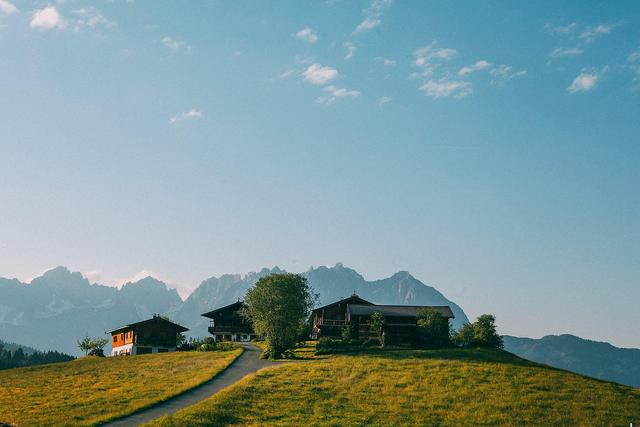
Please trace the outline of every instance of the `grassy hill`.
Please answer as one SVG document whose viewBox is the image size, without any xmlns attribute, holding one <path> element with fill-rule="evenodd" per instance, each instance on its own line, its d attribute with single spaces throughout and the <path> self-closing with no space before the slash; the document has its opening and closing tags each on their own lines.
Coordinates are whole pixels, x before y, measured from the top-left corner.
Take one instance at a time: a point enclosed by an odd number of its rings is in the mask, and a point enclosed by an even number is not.
<svg viewBox="0 0 640 427">
<path fill-rule="evenodd" d="M 228 365 L 241 353 L 241 349 L 224 352 L 182 352 L 125 357 L 103 358 L 88 357 L 68 362 L 35 367 L 21 368 L 0 371 L 0 423 L 13 423 L 19 426 L 62 425 L 94 425 L 132 412 L 180 393 L 209 379 Z"/>
<path fill-rule="evenodd" d="M 324 356 L 306 361 L 296 362 L 261 371 L 201 403 L 153 423 L 162 426 L 195 426 L 236 424 L 253 425 L 467 425 L 511 424 L 555 425 L 627 425 L 640 421 L 640 390 L 613 383 L 597 380 L 526 361 L 506 352 L 495 350 L 434 350 L 372 351 L 367 353 Z"/>
</svg>

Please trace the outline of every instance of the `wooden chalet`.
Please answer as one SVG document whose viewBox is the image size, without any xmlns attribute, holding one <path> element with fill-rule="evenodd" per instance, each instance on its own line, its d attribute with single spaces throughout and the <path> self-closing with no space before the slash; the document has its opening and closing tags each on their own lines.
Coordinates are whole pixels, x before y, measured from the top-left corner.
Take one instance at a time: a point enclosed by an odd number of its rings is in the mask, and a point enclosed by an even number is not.
<svg viewBox="0 0 640 427">
<path fill-rule="evenodd" d="M 317 308 L 312 311 L 311 322 L 311 339 L 317 339 L 321 336 L 340 337 L 342 328 L 347 325 L 348 311 L 348 306 L 352 304 L 361 305 L 374 305 L 374 304 L 361 298 L 354 293 L 352 296 L 321 307 Z"/>
<path fill-rule="evenodd" d="M 251 322 L 240 315 L 240 311 L 245 305 L 243 301 L 238 300 L 237 302 L 213 310 L 201 315 L 210 319 L 208 330 L 216 342 L 224 341 L 243 342 L 249 341 L 256 337 Z"/>
<path fill-rule="evenodd" d="M 455 317 L 449 306 L 420 306 L 398 305 L 377 305 L 363 299 L 354 294 L 352 296 L 313 310 L 312 315 L 312 338 L 316 339 L 322 336 L 340 337 L 344 326 L 352 326 L 360 338 L 372 337 L 375 335 L 370 328 L 371 315 L 375 312 L 380 312 L 384 317 L 384 332 L 389 334 L 395 342 L 402 343 L 410 342 L 415 335 L 415 330 L 417 326 L 417 312 L 421 309 L 431 309 L 439 311 L 444 318 L 451 319 Z"/>
<path fill-rule="evenodd" d="M 176 351 L 176 346 L 177 334 L 188 330 L 189 329 L 170 321 L 158 315 L 155 315 L 150 319 L 126 325 L 108 332 L 111 336 L 112 356 L 123 355 L 131 355 L 170 352 Z"/>
</svg>

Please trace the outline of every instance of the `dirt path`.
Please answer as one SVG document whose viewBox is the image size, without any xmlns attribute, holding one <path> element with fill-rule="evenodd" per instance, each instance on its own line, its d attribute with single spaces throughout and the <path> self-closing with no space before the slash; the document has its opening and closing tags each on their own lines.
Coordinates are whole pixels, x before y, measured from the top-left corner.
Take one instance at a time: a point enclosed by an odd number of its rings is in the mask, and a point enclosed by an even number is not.
<svg viewBox="0 0 640 427">
<path fill-rule="evenodd" d="M 143 410 L 105 424 L 103 426 L 133 426 L 140 425 L 166 415 L 168 415 L 199 402 L 209 397 L 224 388 L 238 381 L 244 377 L 265 367 L 274 365 L 279 363 L 264 360 L 259 357 L 262 350 L 257 346 L 250 344 L 243 344 L 245 351 L 229 366 L 210 380 L 203 384 L 174 397 Z"/>
</svg>

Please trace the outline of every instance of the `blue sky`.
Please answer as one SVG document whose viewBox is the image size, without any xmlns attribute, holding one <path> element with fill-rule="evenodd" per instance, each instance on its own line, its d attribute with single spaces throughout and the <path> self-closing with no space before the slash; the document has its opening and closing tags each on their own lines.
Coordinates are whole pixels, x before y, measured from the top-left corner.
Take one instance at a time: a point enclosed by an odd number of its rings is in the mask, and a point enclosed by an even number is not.
<svg viewBox="0 0 640 427">
<path fill-rule="evenodd" d="M 405 269 L 459 303 L 472 318 L 484 312 L 496 313 L 502 333 L 531 336 L 565 332 L 639 348 L 640 250 L 640 2 L 455 2 L 389 1 L 243 2 L 59 1 L 0 0 L 0 276 L 27 279 L 59 264 L 84 273 L 93 281 L 113 285 L 151 272 L 186 293 L 210 276 L 276 265 L 294 271 L 342 262 L 374 280 Z"/>
</svg>

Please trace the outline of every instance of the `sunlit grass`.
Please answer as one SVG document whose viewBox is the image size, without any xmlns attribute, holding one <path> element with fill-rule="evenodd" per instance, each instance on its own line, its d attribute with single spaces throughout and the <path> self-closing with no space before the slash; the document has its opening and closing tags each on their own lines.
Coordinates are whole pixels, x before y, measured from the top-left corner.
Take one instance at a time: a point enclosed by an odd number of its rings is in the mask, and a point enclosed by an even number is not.
<svg viewBox="0 0 640 427">
<path fill-rule="evenodd" d="M 243 350 L 239 349 L 226 352 L 179 352 L 125 357 L 101 358 L 89 357 L 70 362 L 41 366 L 0 371 L 0 422 L 10 422 L 19 426 L 58 425 L 92 425 L 127 414 L 168 398 L 208 380 L 231 363 Z"/>
<path fill-rule="evenodd" d="M 261 371 L 205 401 L 154 423 L 163 426 L 193 426 L 238 424 L 247 425 L 335 426 L 354 425 L 483 425 L 498 424 L 567 425 L 626 425 L 640 421 L 640 390 L 594 379 L 531 363 L 504 352 L 495 350 L 415 350 L 375 351 L 354 355 L 335 355 L 287 364 Z M 303 350 L 305 357 L 310 352 Z"/>
</svg>

